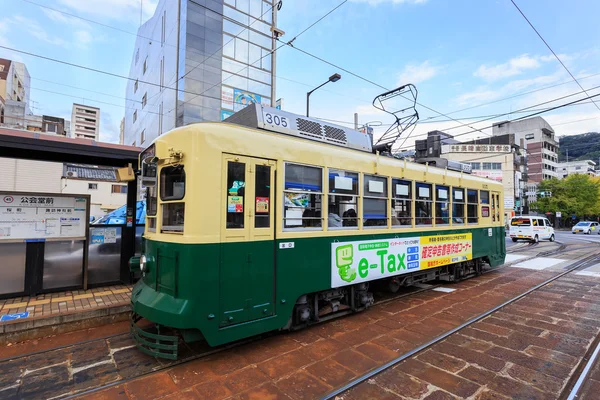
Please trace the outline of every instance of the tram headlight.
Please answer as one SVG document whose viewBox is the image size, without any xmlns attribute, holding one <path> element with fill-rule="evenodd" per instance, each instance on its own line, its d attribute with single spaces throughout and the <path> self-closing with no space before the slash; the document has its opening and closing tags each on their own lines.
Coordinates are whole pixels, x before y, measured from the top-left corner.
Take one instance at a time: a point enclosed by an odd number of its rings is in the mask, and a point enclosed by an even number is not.
<svg viewBox="0 0 600 400">
<path fill-rule="evenodd" d="M 141 272 L 147 272 L 147 259 L 145 255 L 141 255 L 140 260 L 140 268 Z"/>
</svg>

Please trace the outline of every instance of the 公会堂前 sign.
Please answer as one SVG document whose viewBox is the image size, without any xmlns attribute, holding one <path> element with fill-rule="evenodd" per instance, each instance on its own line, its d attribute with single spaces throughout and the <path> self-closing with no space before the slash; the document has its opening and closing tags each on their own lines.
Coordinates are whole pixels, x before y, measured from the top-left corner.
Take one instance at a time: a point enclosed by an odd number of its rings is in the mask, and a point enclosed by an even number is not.
<svg viewBox="0 0 600 400">
<path fill-rule="evenodd" d="M 462 234 L 400 238 L 332 243 L 331 276 L 331 287 L 339 287 L 383 278 L 387 278 L 412 272 L 451 264 L 472 259 L 472 233 L 460 233 Z"/>
</svg>

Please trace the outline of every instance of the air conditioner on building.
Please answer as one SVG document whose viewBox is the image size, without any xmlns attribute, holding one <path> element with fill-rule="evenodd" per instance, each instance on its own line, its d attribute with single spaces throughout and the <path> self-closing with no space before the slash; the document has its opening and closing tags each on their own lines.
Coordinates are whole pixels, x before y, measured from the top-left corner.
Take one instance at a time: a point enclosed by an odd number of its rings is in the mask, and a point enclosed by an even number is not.
<svg viewBox="0 0 600 400">
<path fill-rule="evenodd" d="M 66 177 L 73 178 L 77 178 L 77 172 L 73 171 L 68 171 L 66 175 L 68 176 Z"/>
</svg>

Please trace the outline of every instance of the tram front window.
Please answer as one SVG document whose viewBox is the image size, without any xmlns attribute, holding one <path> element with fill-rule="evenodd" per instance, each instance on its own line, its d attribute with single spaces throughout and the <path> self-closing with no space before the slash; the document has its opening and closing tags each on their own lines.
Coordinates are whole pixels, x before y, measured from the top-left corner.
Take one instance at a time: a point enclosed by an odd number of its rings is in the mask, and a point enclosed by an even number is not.
<svg viewBox="0 0 600 400">
<path fill-rule="evenodd" d="M 177 166 L 168 166 L 162 168 L 160 176 L 160 186 L 161 200 L 165 201 L 176 200 L 181 200 L 185 195 L 185 173 L 184 168 L 181 164 Z"/>
</svg>

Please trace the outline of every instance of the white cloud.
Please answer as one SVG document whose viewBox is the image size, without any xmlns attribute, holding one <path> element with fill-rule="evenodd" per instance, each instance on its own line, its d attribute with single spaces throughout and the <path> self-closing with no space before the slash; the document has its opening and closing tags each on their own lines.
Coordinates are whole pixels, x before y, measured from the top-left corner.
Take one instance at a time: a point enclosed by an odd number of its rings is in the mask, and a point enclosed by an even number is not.
<svg viewBox="0 0 600 400">
<path fill-rule="evenodd" d="M 425 61 L 418 65 L 410 64 L 405 66 L 404 70 L 399 74 L 398 79 L 398 85 L 402 85 L 410 83 L 417 84 L 428 80 L 436 76 L 441 69 L 439 66 L 434 66 L 430 65 L 429 61 Z"/>
<path fill-rule="evenodd" d="M 74 33 L 74 37 L 77 45 L 82 48 L 86 49 L 89 44 L 93 41 L 93 38 L 90 32 L 85 30 L 80 30 L 75 32 Z"/>
<path fill-rule="evenodd" d="M 67 47 L 67 43 L 62 39 L 54 35 L 50 35 L 37 21 L 24 17 L 20 15 L 16 15 L 10 20 L 11 24 L 20 28 L 27 32 L 31 35 L 39 40 L 53 45 Z"/>
<path fill-rule="evenodd" d="M 57 11 L 46 9 L 42 9 L 45 15 L 51 20 L 55 22 L 59 23 L 63 25 L 70 25 L 76 27 L 82 28 L 89 29 L 91 28 L 90 24 L 85 21 L 81 19 L 69 16 Z"/>
<path fill-rule="evenodd" d="M 127 20 L 139 23 L 140 7 L 143 6 L 143 17 L 144 21 L 153 15 L 159 0 L 143 0 L 143 3 L 138 0 L 59 0 L 60 4 L 64 5 L 76 11 L 81 14 L 85 14 L 112 20 Z"/>
<path fill-rule="evenodd" d="M 511 59 L 506 63 L 490 66 L 482 65 L 475 71 L 474 76 L 482 78 L 489 81 L 493 81 L 521 74 L 526 71 L 539 68 L 541 65 L 539 57 L 532 57 L 527 54 L 524 54 Z"/>
<path fill-rule="evenodd" d="M 351 2 L 360 3 L 366 3 L 373 6 L 377 6 L 377 5 L 386 3 L 399 4 L 405 4 L 403 3 L 412 4 L 422 4 L 427 2 L 429 0 L 351 0 Z"/>
</svg>

